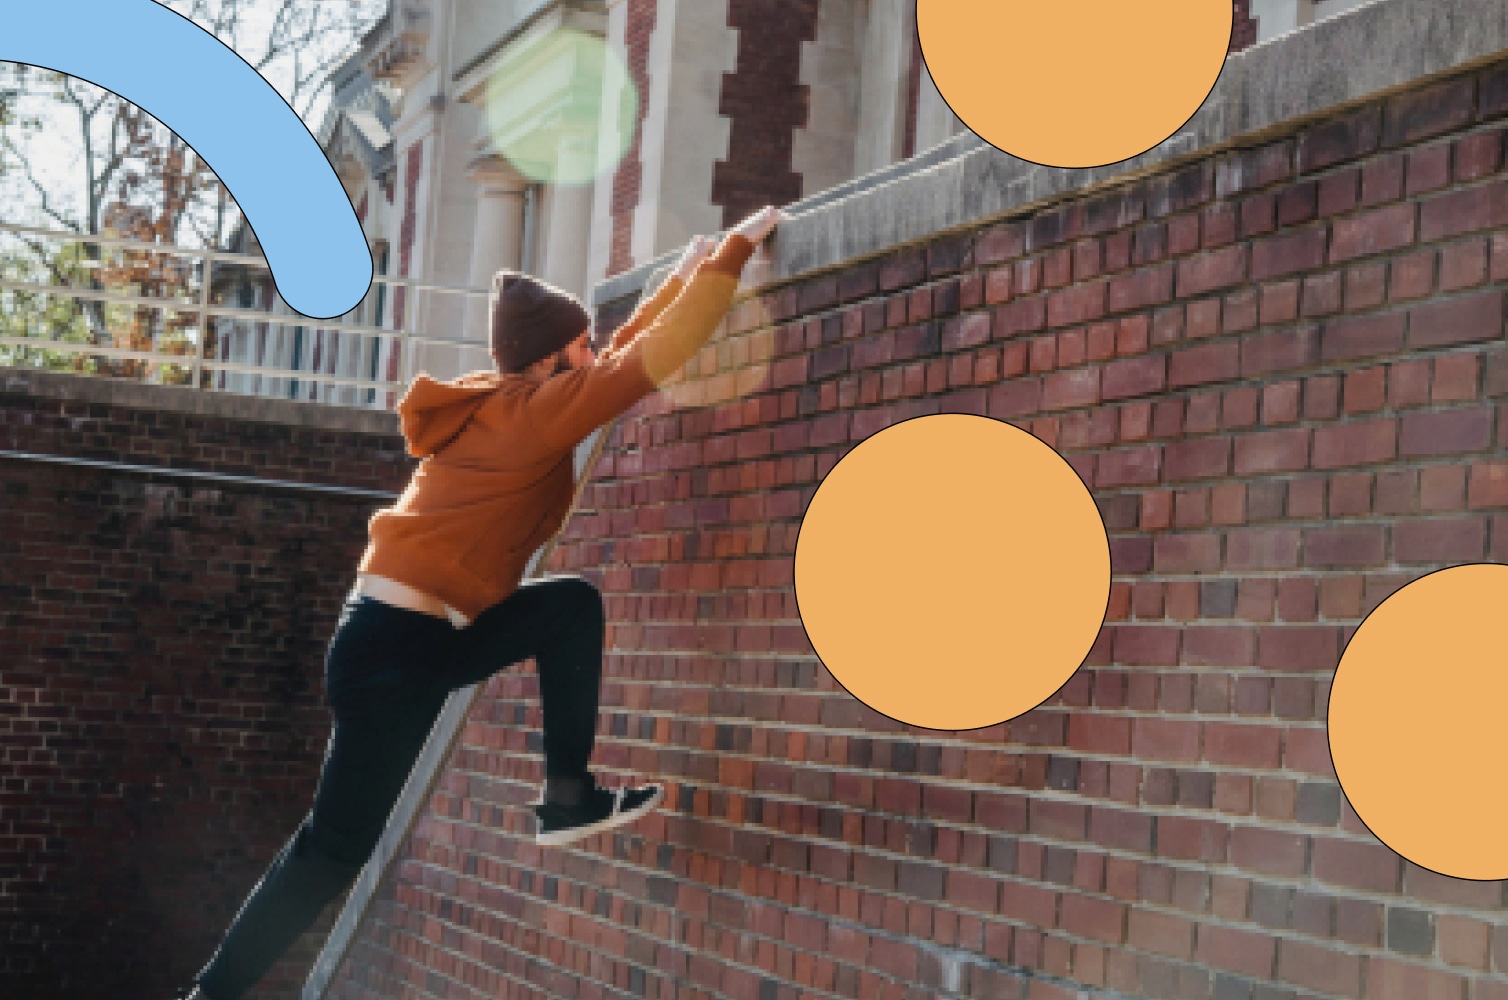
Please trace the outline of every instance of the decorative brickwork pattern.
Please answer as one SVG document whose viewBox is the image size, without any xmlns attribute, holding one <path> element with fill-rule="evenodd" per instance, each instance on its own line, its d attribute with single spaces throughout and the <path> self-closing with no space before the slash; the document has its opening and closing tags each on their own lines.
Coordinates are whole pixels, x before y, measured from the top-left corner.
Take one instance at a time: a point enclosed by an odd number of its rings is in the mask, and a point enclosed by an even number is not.
<svg viewBox="0 0 1508 1000">
<path fill-rule="evenodd" d="M 380 501 L 0 458 L 0 972 L 0 996 L 96 1000 L 173 995 L 204 962 L 247 893 L 311 803 L 330 723 L 323 701 L 323 653 L 365 539 L 365 521 Z M 410 467 L 399 437 L 325 431 L 30 396 L 8 389 L 0 393 L 0 422 L 7 450 L 399 491 Z M 249 1000 L 296 999 L 333 913 L 278 966 Z"/>
<path fill-rule="evenodd" d="M 530 671 L 505 674 L 488 685 L 329 994 L 342 1000 L 382 996 L 724 1000 L 1161 998 L 1267 1000 L 1508 997 L 1504 884 L 1453 880 L 1410 865 L 1376 841 L 1350 810 L 1332 775 L 1324 725 L 1330 678 L 1345 641 L 1366 613 L 1408 581 L 1448 563 L 1508 559 L 1508 176 L 1503 172 L 1508 65 L 1404 92 L 1286 135 L 1021 219 L 996 222 L 770 291 L 736 308 L 723 333 L 689 365 L 675 406 L 661 393 L 620 426 L 550 567 L 594 578 L 607 595 L 610 650 L 596 763 L 611 780 L 652 775 L 670 783 L 668 808 L 630 830 L 569 849 L 535 848 L 526 806 L 540 779 L 538 684 Z M 1114 580 L 1108 620 L 1084 667 L 1047 705 L 1008 723 L 956 735 L 901 726 L 849 698 L 815 659 L 798 620 L 790 573 L 800 517 L 822 477 L 857 441 L 910 416 L 955 410 L 1012 420 L 1060 450 L 1094 492 L 1111 538 Z"/>
<path fill-rule="evenodd" d="M 1255 44 L 1257 37 L 1257 20 L 1250 15 L 1250 0 L 1233 0 L 1233 24 L 1229 52 L 1236 52 Z"/>
<path fill-rule="evenodd" d="M 418 190 L 423 160 L 423 142 L 419 141 L 410 146 L 406 153 L 405 191 L 404 212 L 400 223 L 399 244 L 399 278 L 410 278 L 412 253 L 417 234 Z M 405 310 L 407 298 L 407 287 L 399 286 L 394 289 L 393 300 L 394 329 L 402 329 L 405 321 Z M 396 379 L 398 375 L 398 351 L 393 351 L 390 356 L 389 379 Z"/>
<path fill-rule="evenodd" d="M 633 137 L 613 176 L 611 208 L 612 229 L 608 276 L 633 268 L 632 242 L 634 215 L 642 192 L 642 125 L 647 111 L 650 94 L 648 63 L 649 46 L 656 23 L 658 0 L 629 0 L 626 14 L 625 43 L 630 78 L 638 94 L 638 114 Z"/>
<path fill-rule="evenodd" d="M 728 0 L 728 25 L 739 32 L 736 72 L 723 75 L 719 113 L 730 120 L 729 158 L 714 163 L 711 202 L 723 207 L 723 226 L 729 227 L 765 204 L 785 205 L 802 196 L 802 176 L 792 171 L 793 131 L 807 125 L 810 88 L 800 82 L 801 43 L 815 40 L 819 0 Z"/>
<path fill-rule="evenodd" d="M 418 198 L 417 194 L 423 160 L 423 140 L 410 145 L 406 153 L 405 193 L 404 210 L 399 232 L 399 278 L 410 277 L 411 258 L 417 231 Z M 391 286 L 393 295 L 393 320 L 391 329 L 402 330 L 406 322 L 407 286 Z M 389 342 L 385 377 L 389 381 L 399 380 L 402 361 L 402 346 L 395 342 Z M 395 405 L 397 393 L 388 390 L 386 404 L 390 408 Z"/>
</svg>

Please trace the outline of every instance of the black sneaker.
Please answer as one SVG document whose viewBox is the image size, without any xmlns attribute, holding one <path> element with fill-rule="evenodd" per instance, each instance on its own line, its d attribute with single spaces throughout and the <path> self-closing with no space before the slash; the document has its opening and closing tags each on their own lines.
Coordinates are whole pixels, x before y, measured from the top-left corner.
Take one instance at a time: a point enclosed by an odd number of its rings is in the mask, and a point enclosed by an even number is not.
<svg viewBox="0 0 1508 1000">
<path fill-rule="evenodd" d="M 633 821 L 653 810 L 664 799 L 664 787 L 656 784 L 610 789 L 594 787 L 579 805 L 570 806 L 544 802 L 533 805 L 538 820 L 536 843 L 551 846 L 566 844 Z"/>
</svg>

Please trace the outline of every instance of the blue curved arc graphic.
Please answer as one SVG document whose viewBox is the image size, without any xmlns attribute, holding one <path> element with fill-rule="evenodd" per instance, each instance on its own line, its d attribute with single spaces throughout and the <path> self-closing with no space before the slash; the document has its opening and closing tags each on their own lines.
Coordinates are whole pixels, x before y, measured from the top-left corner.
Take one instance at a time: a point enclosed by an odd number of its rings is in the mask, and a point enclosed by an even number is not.
<svg viewBox="0 0 1508 1000">
<path fill-rule="evenodd" d="M 0 0 L 0 60 L 29 64 L 61 72 L 103 87 L 142 108 L 182 137 L 218 175 L 240 207 L 260 242 L 279 293 L 291 308 L 310 318 L 330 319 L 355 309 L 370 288 L 373 272 L 372 258 L 357 216 L 331 164 L 309 130 L 271 84 L 215 36 L 178 13 L 151 0 Z"/>
</svg>

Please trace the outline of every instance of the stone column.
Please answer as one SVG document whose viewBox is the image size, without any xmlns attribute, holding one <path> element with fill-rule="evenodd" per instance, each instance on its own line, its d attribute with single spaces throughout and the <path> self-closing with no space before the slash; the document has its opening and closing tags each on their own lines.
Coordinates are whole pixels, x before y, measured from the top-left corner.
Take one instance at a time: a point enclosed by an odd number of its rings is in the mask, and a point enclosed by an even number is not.
<svg viewBox="0 0 1508 1000">
<path fill-rule="evenodd" d="M 520 268 L 523 234 L 524 192 L 528 182 L 502 156 L 484 155 L 470 163 L 467 176 L 478 188 L 471 263 L 468 283 L 471 288 L 487 289 L 495 272 L 502 268 Z M 489 321 L 486 299 L 479 297 L 468 297 L 465 328 L 467 340 L 484 344 L 488 342 Z"/>
<path fill-rule="evenodd" d="M 792 130 L 791 171 L 801 176 L 801 192 L 807 196 L 855 178 L 856 146 L 860 108 L 869 85 L 888 91 L 896 81 L 892 76 L 884 83 L 864 73 L 864 17 L 867 7 L 865 0 L 822 0 L 818 10 L 815 41 L 800 43 L 800 84 L 808 88 L 808 112 L 805 123 Z"/>
<path fill-rule="evenodd" d="M 859 105 L 852 177 L 890 165 L 901 158 L 908 110 L 910 60 L 913 38 L 904 0 L 869 0 L 863 31 L 861 61 L 858 73 Z"/>
<path fill-rule="evenodd" d="M 587 260 L 591 231 L 594 189 L 592 178 L 596 142 L 590 135 L 566 135 L 559 143 L 555 175 L 564 181 L 550 186 L 547 214 L 541 226 L 544 252 L 540 273 L 542 279 L 587 300 Z"/>
</svg>

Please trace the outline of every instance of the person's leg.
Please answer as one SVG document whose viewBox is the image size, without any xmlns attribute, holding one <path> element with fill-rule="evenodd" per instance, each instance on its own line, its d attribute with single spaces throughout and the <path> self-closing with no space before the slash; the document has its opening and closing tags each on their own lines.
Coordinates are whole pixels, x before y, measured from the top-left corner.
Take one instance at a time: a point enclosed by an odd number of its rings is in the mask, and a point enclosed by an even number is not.
<svg viewBox="0 0 1508 1000">
<path fill-rule="evenodd" d="M 460 635 L 447 675 L 447 686 L 458 688 L 485 680 L 500 670 L 531 657 L 536 661 L 541 695 L 547 799 L 571 803 L 590 787 L 588 764 L 595 742 L 606 621 L 600 594 L 589 581 L 568 575 L 524 581 L 511 596 L 481 613 Z"/>
<path fill-rule="evenodd" d="M 353 883 L 372 852 L 449 691 L 434 680 L 456 634 L 449 623 L 420 613 L 393 608 L 368 599 L 347 607 L 330 645 L 326 662 L 326 696 L 336 717 L 312 809 L 246 900 L 210 962 L 196 978 L 206 1000 L 236 1000 L 265 974 L 330 903 Z"/>
<path fill-rule="evenodd" d="M 605 627 L 601 595 L 589 581 L 576 577 L 558 576 L 524 582 L 511 596 L 483 612 L 461 635 L 450 663 L 449 684 L 456 687 L 483 681 L 504 667 L 532 656 L 537 664 L 541 692 L 546 781 L 543 801 L 533 807 L 539 822 L 535 842 L 546 845 L 565 844 L 637 819 L 657 806 L 664 797 L 663 786 L 653 784 L 607 790 L 597 786 L 587 767 L 595 742 Z"/>
</svg>

